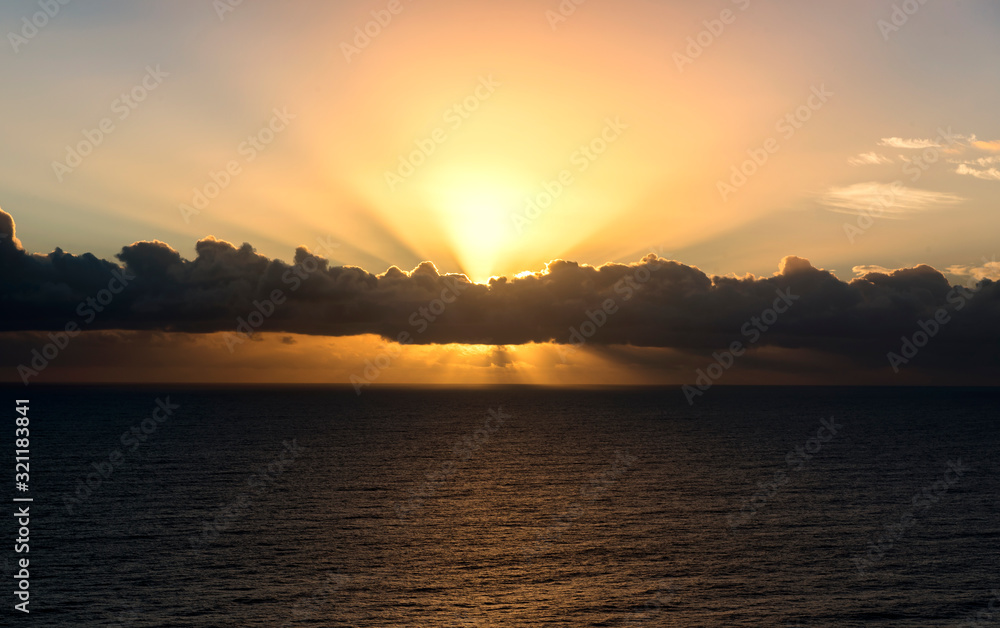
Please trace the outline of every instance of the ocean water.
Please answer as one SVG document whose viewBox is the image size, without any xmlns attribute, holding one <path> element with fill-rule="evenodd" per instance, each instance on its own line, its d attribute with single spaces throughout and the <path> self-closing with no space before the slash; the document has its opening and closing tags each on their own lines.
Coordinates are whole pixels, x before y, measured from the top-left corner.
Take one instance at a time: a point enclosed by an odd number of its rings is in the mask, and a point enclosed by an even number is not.
<svg viewBox="0 0 1000 628">
<path fill-rule="evenodd" d="M 3 564 L 8 593 L 0 615 L 5 625 L 64 626 L 684 626 L 830 626 L 861 627 L 1000 626 L 1000 465 L 996 390 L 891 388 L 714 388 L 691 408 L 678 389 L 367 389 L 360 398 L 349 388 L 34 387 L 3 389 L 11 411 L 15 398 L 31 398 L 31 471 L 30 616 L 13 611 L 15 524 L 5 516 Z"/>
</svg>

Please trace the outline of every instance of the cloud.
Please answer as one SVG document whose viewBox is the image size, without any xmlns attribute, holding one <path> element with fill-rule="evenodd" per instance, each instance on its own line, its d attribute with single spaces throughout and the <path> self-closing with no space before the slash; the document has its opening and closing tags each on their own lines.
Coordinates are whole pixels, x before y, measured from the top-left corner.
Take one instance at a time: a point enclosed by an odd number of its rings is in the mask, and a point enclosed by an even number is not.
<svg viewBox="0 0 1000 628">
<path fill-rule="evenodd" d="M 848 158 L 848 163 L 853 166 L 874 165 L 882 165 L 894 163 L 892 159 L 883 155 L 873 151 L 873 152 L 862 153 L 854 157 Z"/>
<path fill-rule="evenodd" d="M 890 137 L 881 138 L 876 145 L 893 149 L 916 150 L 935 149 L 946 156 L 949 163 L 985 166 L 1000 163 L 1000 140 L 985 141 L 977 139 L 975 134 L 965 135 L 955 134 L 943 131 L 934 139 Z M 893 164 L 893 159 L 875 151 L 869 151 L 848 158 L 848 163 L 854 166 Z M 925 159 L 899 152 L 897 158 L 904 163 L 918 162 L 923 170 L 940 160 L 929 156 Z M 982 157 L 971 155 L 965 160 L 961 156 L 976 152 L 992 154 Z"/>
<path fill-rule="evenodd" d="M 852 272 L 858 277 L 872 273 L 878 273 L 887 274 L 893 272 L 892 270 L 882 266 L 876 265 L 861 265 L 852 267 Z"/>
<path fill-rule="evenodd" d="M 942 146 L 936 140 L 926 139 L 907 139 L 896 137 L 889 137 L 880 140 L 879 145 L 888 147 L 904 149 L 922 149 Z"/>
<path fill-rule="evenodd" d="M 1000 152 L 1000 140 L 985 141 L 972 139 L 971 144 L 972 146 L 980 150 L 990 152 Z"/>
<path fill-rule="evenodd" d="M 985 180 L 1000 181 L 1000 169 L 994 168 L 992 167 L 983 169 L 975 168 L 963 163 L 958 165 L 955 171 L 957 174 L 969 176 Z"/>
<path fill-rule="evenodd" d="M 961 277 L 970 277 L 978 281 L 989 279 L 993 281 L 1000 281 L 1000 264 L 994 257 L 991 261 L 984 258 L 984 263 L 982 266 L 960 265 L 950 266 L 945 270 L 949 273 Z"/>
<path fill-rule="evenodd" d="M 90 332 L 109 329 L 173 335 L 235 332 L 238 319 L 251 320 L 251 312 L 262 312 L 260 332 L 341 337 L 374 334 L 393 341 L 404 331 L 413 345 L 462 344 L 509 346 L 551 342 L 565 344 L 576 342 L 570 331 L 594 327 L 586 347 L 628 346 L 675 349 L 686 354 L 707 355 L 744 338 L 743 327 L 774 305 L 779 294 L 795 295 L 794 304 L 756 346 L 815 351 L 876 363 L 940 308 L 950 308 L 957 292 L 942 273 L 926 265 L 892 271 L 861 266 L 862 275 L 847 282 L 797 256 L 785 256 L 773 277 L 711 277 L 695 267 L 649 255 L 636 263 L 589 266 L 566 260 L 553 260 L 541 271 L 476 285 L 460 275 L 442 274 L 428 261 L 407 273 L 394 267 L 379 275 L 351 266 L 333 266 L 301 247 L 292 260 L 298 267 L 257 254 L 249 244 L 238 246 L 210 237 L 197 242 L 195 259 L 189 261 L 163 242 L 140 242 L 124 247 L 117 257 L 121 265 L 89 255 L 75 256 L 58 250 L 46 255 L 31 255 L 8 240 L 0 241 L 0 332 L 45 332 L 62 330 L 69 321 Z M 966 349 L 1000 342 L 1000 288 L 988 280 L 962 313 L 962 321 L 926 351 L 949 366 L 965 355 L 964 369 L 975 363 Z M 113 296 L 108 286 L 117 273 L 128 285 Z M 510 360 L 502 347 L 489 360 L 502 367 Z"/>
<path fill-rule="evenodd" d="M 951 159 L 949 163 L 972 165 L 976 165 L 986 167 L 997 164 L 1000 164 L 1000 155 L 991 156 L 965 160 Z"/>
<path fill-rule="evenodd" d="M 15 249 L 19 250 L 23 247 L 20 242 L 16 237 L 16 229 L 12 216 L 0 208 L 0 248 L 2 248 L 2 243 L 10 243 Z"/>
<path fill-rule="evenodd" d="M 899 183 L 889 184 L 882 184 L 875 182 L 865 182 L 843 187 L 832 187 L 821 197 L 820 202 L 834 211 L 855 214 L 866 214 L 871 210 L 900 216 L 909 213 L 935 209 L 958 204 L 966 199 L 962 197 L 952 194 L 906 187 Z"/>
</svg>

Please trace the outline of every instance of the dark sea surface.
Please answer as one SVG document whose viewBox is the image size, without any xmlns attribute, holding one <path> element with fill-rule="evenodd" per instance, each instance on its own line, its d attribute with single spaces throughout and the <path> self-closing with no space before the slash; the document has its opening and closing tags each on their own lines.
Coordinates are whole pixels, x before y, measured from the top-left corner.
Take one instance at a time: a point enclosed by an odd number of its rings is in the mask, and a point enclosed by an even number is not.
<svg viewBox="0 0 1000 628">
<path fill-rule="evenodd" d="M 997 413 L 1000 391 L 988 389 L 850 388 L 713 388 L 691 408 L 679 389 L 367 389 L 360 398 L 349 388 L 32 387 L 3 389 L 9 420 L 4 456 L 13 458 L 13 399 L 31 399 L 31 554 L 14 554 L 15 518 L 5 515 L 3 625 L 64 626 L 679 626 L 829 626 L 862 627 L 1000 626 L 1000 442 Z M 30 556 L 30 617 L 14 611 L 15 558 Z M 152 412 L 169 398 L 171 415 Z"/>
</svg>

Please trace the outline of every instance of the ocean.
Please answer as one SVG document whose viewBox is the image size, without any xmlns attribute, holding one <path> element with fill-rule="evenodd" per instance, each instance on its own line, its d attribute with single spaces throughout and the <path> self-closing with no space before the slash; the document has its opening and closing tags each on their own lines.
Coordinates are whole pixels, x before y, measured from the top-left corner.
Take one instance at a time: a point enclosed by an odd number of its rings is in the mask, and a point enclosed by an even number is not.
<svg viewBox="0 0 1000 628">
<path fill-rule="evenodd" d="M 33 387 L 4 388 L 10 419 L 7 447 L 12 460 L 15 399 L 30 398 L 30 490 L 8 489 L 9 497 L 30 496 L 30 552 L 16 554 L 17 518 L 5 516 L 3 567 L 8 592 L 0 614 L 4 625 L 165 627 L 402 626 L 954 627 L 1000 625 L 1000 437 L 997 432 L 998 389 L 971 388 L 715 387 L 690 407 L 679 389 L 392 388 L 294 387 Z M 16 611 L 19 559 L 30 558 L 30 615 Z"/>
</svg>

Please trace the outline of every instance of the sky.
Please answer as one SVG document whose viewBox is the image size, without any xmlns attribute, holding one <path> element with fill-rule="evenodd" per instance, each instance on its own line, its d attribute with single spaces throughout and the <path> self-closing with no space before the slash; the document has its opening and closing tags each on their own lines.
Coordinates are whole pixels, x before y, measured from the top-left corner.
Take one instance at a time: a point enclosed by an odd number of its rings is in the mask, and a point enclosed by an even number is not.
<svg viewBox="0 0 1000 628">
<path fill-rule="evenodd" d="M 885 357 L 949 300 L 949 288 L 1000 278 L 997 253 L 1000 134 L 997 118 L 1000 5 L 968 1 L 808 3 L 754 0 L 683 2 L 666 0 L 461 2 L 436 0 L 265 3 L 218 1 L 4 3 L 0 15 L 6 45 L 0 64 L 5 93 L 0 128 L 0 204 L 13 238 L 1 239 L 0 302 L 33 314 L 6 314 L 2 329 L 4 378 L 13 381 L 256 381 L 401 383 L 688 384 L 715 361 L 712 353 L 751 338 L 740 327 L 792 284 L 820 294 L 809 313 L 797 302 L 718 383 L 905 383 L 989 381 L 997 362 L 991 286 L 969 303 L 975 337 L 945 337 L 901 370 Z M 105 287 L 117 266 L 139 277 L 90 322 L 73 308 Z M 409 317 L 439 298 L 448 281 L 475 284 L 423 332 Z M 276 289 L 289 299 L 245 341 L 234 347 L 238 324 Z M 31 358 L 71 321 L 83 332 L 42 369 L 30 367 Z M 611 298 L 609 321 L 577 347 L 569 337 Z M 627 303 L 617 281 L 650 275 Z M 993 353 L 959 360 L 976 338 Z M 280 279 L 291 268 L 303 272 L 301 292 Z M 861 349 L 871 327 L 880 330 L 872 358 Z M 322 269 L 307 273 L 295 264 L 313 258 Z"/>
</svg>

